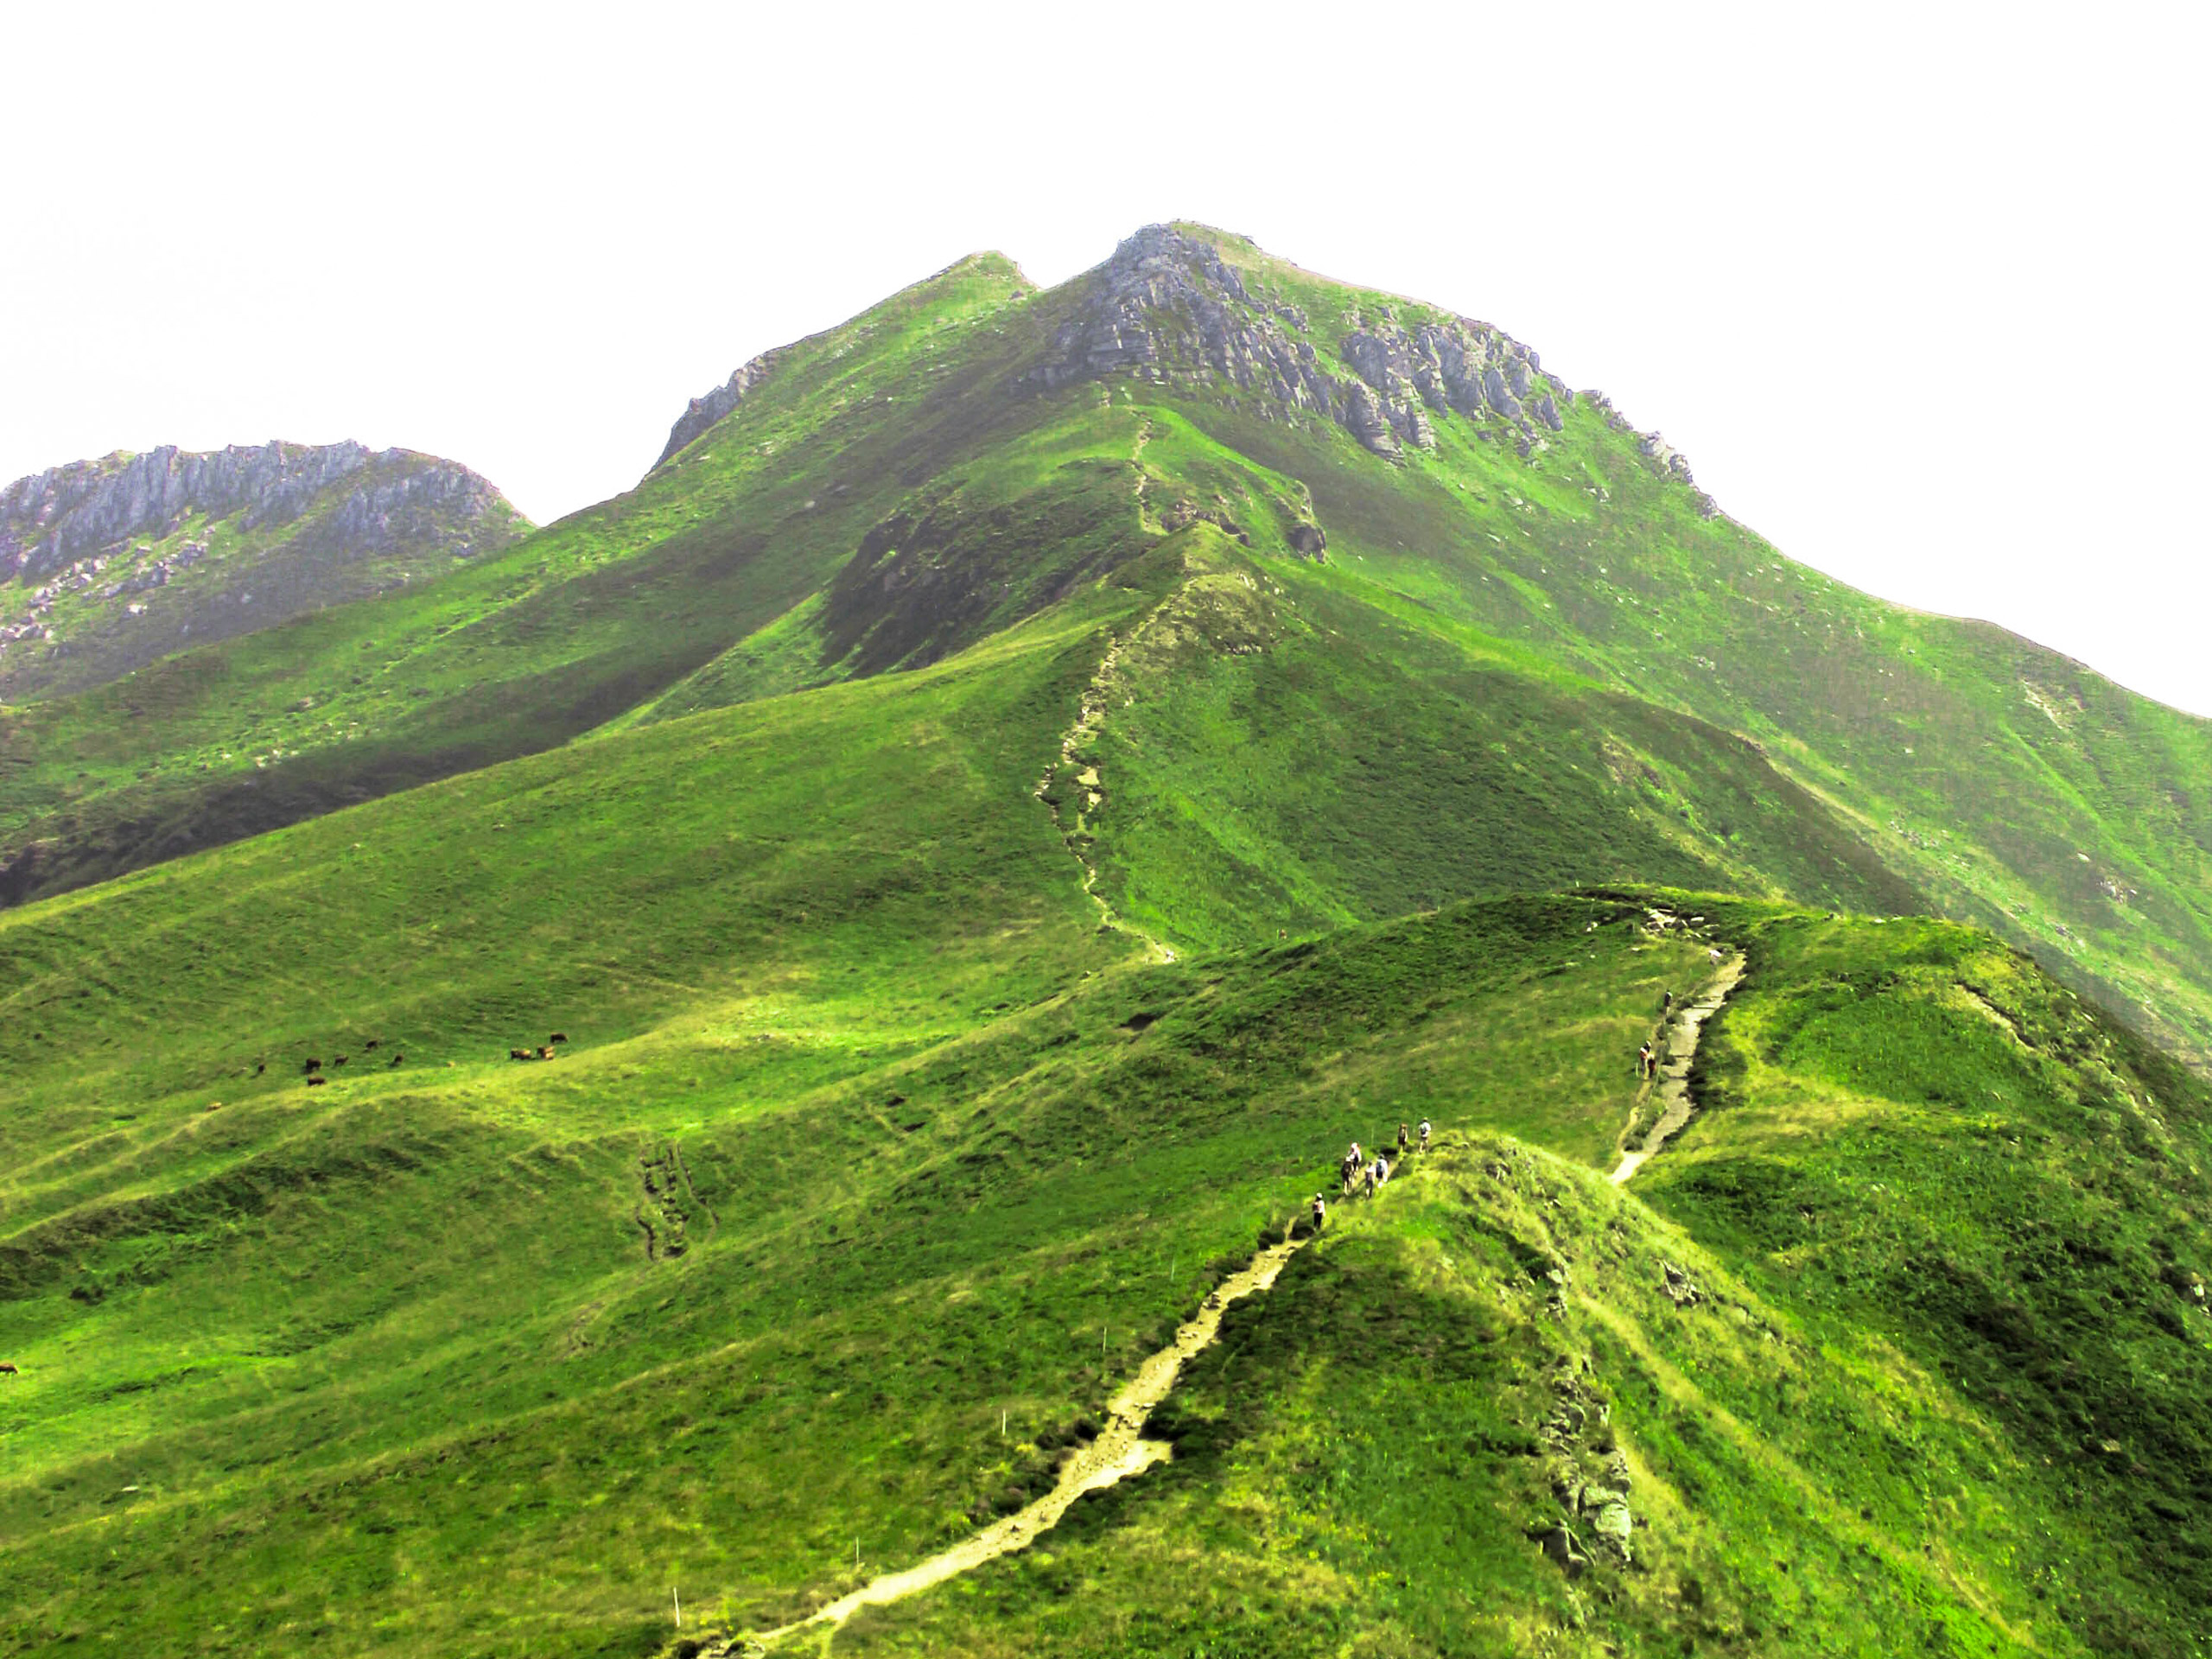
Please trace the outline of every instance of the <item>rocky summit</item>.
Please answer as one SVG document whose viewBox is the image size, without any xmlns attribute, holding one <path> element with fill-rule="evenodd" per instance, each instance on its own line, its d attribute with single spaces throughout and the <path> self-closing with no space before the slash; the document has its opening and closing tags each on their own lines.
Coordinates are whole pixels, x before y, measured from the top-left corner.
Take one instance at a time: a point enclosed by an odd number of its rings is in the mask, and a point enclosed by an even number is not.
<svg viewBox="0 0 2212 1659">
<path fill-rule="evenodd" d="M 455 463 L 397 448 L 375 453 L 355 442 L 314 446 L 275 442 L 197 454 L 167 447 L 69 464 L 20 479 L 0 491 L 0 694 L 14 697 L 98 683 L 181 647 L 266 626 L 320 605 L 366 595 L 416 577 L 408 565 L 474 556 L 506 546 L 530 527 L 486 479 Z"/>
<path fill-rule="evenodd" d="M 1137 232 L 1085 283 L 1087 292 L 1053 336 L 1052 359 L 1029 372 L 1029 383 L 1049 389 L 1076 379 L 1133 373 L 1162 384 L 1210 373 L 1225 378 L 1264 419 L 1294 420 L 1304 415 L 1333 422 L 1380 455 L 1396 456 L 1402 446 L 1435 447 L 1431 416 L 1459 416 L 1491 440 L 1503 433 L 1523 452 L 1562 425 L 1560 408 L 1575 395 L 1541 367 L 1537 354 L 1491 325 L 1457 316 L 1403 327 L 1392 304 L 1352 308 L 1337 351 L 1325 359 L 1313 342 L 1305 310 L 1261 276 L 1250 283 L 1207 239 L 1163 224 Z"/>
<path fill-rule="evenodd" d="M 349 446 L 112 458 L 15 485 L 0 500 L 13 593 L 42 632 L 8 645 L 0 767 L 0 1658 L 84 1651 L 671 1659 L 938 1654 L 1101 1658 L 1927 1654 L 2203 1659 L 2212 1571 L 2212 729 L 2000 629 L 1894 607 L 1796 563 L 1706 499 L 1679 453 L 1497 327 L 1176 222 L 1051 288 L 981 252 L 746 365 L 686 409 L 635 488 L 535 531 L 460 467 Z"/>
</svg>

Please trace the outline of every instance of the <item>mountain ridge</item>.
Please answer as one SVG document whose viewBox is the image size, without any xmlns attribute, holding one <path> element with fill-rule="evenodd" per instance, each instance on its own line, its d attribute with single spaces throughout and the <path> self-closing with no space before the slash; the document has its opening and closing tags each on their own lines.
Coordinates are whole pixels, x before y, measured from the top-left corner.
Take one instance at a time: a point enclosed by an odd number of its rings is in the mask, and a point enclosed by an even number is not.
<svg viewBox="0 0 2212 1659">
<path fill-rule="evenodd" d="M 390 667 L 347 686 L 315 671 L 331 649 L 294 626 L 264 633 L 224 669 L 197 652 L 140 674 L 128 770 L 119 770 L 114 709 L 55 701 L 0 721 L 0 752 L 33 759 L 0 787 L 0 862 L 10 893 L 30 894 L 590 730 L 936 661 L 1203 519 L 1265 559 L 1319 556 L 1372 607 L 1419 606 L 1421 625 L 1484 656 L 1510 645 L 1523 672 L 1569 674 L 1738 734 L 1846 820 L 1909 888 L 2033 945 L 2046 963 L 2202 1058 L 2212 1052 L 2212 912 L 2192 872 L 2212 873 L 2211 723 L 2160 709 L 2031 644 L 1891 606 L 1790 562 L 1714 507 L 1676 451 L 1592 391 L 1572 392 L 1511 336 L 1439 307 L 1319 277 L 1227 233 L 1183 224 L 1144 227 L 1090 271 L 1039 290 L 1003 255 L 970 255 L 854 318 L 749 363 L 679 418 L 668 453 L 633 491 L 550 529 L 454 588 L 442 620 L 410 600 L 344 628 Z M 1700 812 L 1692 792 L 1664 810 L 1725 866 L 1732 817 Z M 1583 880 L 1635 874 L 1599 862 Z M 247 776 L 240 753 L 276 758 Z"/>
<path fill-rule="evenodd" d="M 194 642 L 266 627 L 320 604 L 369 596 L 414 574 L 381 568 L 392 559 L 456 557 L 497 550 L 531 528 L 486 479 L 453 461 L 398 448 L 373 452 L 352 440 L 321 446 L 276 442 L 193 453 L 172 446 L 110 454 L 29 474 L 0 489 L 0 580 L 32 589 L 18 614 L 0 619 L 0 698 L 95 685 Z"/>
<path fill-rule="evenodd" d="M 1300 1242 L 1268 1290 L 1235 1298 L 1144 1424 L 1151 1466 L 1078 1502 L 1029 1548 L 838 1626 L 838 1652 L 1109 1659 L 1538 1652 L 1573 1659 L 1771 1652 L 2200 1656 L 2212 1582 L 2212 1092 L 2189 1064 L 2212 1050 L 2212 755 L 2205 731 L 2028 645 L 1878 604 L 1705 512 L 1686 469 L 1471 324 L 1248 252 L 1139 237 L 1142 257 L 1039 291 L 1004 260 L 966 260 L 781 354 L 630 492 L 413 583 L 166 657 L 104 685 L 0 709 L 0 1656 L 67 1650 L 683 1659 L 807 1643 L 787 1626 L 920 1563 L 969 1560 L 1135 1431 L 1108 1421 L 1194 1313 Z M 1625 1185 L 1606 1178 L 1662 1104 L 1669 1134 Z"/>
</svg>

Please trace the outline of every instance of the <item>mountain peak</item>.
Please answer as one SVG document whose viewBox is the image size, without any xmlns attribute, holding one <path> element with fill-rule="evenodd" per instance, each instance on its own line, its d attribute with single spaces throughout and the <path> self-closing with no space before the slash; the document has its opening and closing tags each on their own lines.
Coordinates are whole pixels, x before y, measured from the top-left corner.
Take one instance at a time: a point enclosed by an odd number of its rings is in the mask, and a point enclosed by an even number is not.
<svg viewBox="0 0 2212 1659">
<path fill-rule="evenodd" d="M 1489 324 L 1408 303 L 1402 318 L 1396 305 L 1303 274 L 1268 258 L 1247 238 L 1194 224 L 1163 222 L 1140 228 L 1083 280 L 1089 289 L 1055 336 L 1052 354 L 1024 378 L 1039 390 L 1124 372 L 1166 385 L 1226 379 L 1237 390 L 1239 404 L 1264 419 L 1297 424 L 1315 417 L 1341 426 L 1374 453 L 1395 459 L 1408 448 L 1434 448 L 1436 420 L 1457 416 L 1488 441 L 1510 440 L 1524 456 L 1560 429 L 1574 393 L 1541 369 L 1537 353 Z M 1224 258 L 1224 246 L 1249 256 L 1249 262 Z"/>
<path fill-rule="evenodd" d="M 315 445 L 274 441 L 198 454 L 168 445 L 54 467 L 0 488 L 0 580 L 29 590 L 0 604 L 0 684 L 11 693 L 95 683 L 181 646 L 257 628 L 338 599 L 357 597 L 410 578 L 385 564 L 464 556 L 505 545 L 530 527 L 486 478 L 455 462 L 397 448 L 374 453 L 355 441 Z"/>
</svg>

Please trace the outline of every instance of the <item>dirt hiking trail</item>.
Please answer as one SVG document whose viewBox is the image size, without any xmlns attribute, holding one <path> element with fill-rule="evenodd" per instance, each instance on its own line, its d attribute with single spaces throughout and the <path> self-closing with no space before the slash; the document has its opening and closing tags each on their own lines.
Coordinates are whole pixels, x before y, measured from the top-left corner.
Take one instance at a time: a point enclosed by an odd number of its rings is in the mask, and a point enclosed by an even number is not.
<svg viewBox="0 0 2212 1659">
<path fill-rule="evenodd" d="M 1112 636 L 1082 697 L 1077 719 L 1061 740 L 1058 759 L 1048 764 L 1033 794 L 1046 805 L 1053 823 L 1081 868 L 1080 888 L 1097 906 L 1103 925 L 1140 940 L 1155 962 L 1170 963 L 1177 959 L 1173 950 L 1148 931 L 1117 914 L 1104 895 L 1096 890 L 1100 874 L 1088 851 L 1090 832 L 1085 817 L 1104 805 L 1104 789 L 1096 764 L 1085 764 L 1081 753 L 1098 734 L 1116 690 L 1116 677 L 1122 652 L 1145 625 L 1141 620 L 1127 633 Z M 1052 800 L 1053 784 L 1064 770 L 1075 773 L 1069 814 Z"/>
<path fill-rule="evenodd" d="M 1740 951 L 1729 957 L 1695 1000 L 1676 1007 L 1662 1041 L 1663 1058 L 1659 1070 L 1657 1093 L 1663 1108 L 1661 1116 L 1637 1149 L 1624 1149 L 1619 1162 L 1609 1178 L 1614 1185 L 1624 1185 L 1688 1120 L 1694 1108 L 1688 1081 L 1705 1021 L 1719 1010 L 1743 976 L 1746 960 Z"/>
<path fill-rule="evenodd" d="M 1246 1268 L 1226 1278 L 1211 1293 L 1198 1313 L 1179 1328 L 1170 1344 L 1152 1355 L 1108 1404 L 1108 1425 L 1095 1440 L 1070 1454 L 1049 1494 L 917 1566 L 878 1577 L 802 1620 L 765 1632 L 727 1638 L 702 1649 L 708 1659 L 763 1654 L 786 1638 L 806 1633 L 817 1637 L 823 1653 L 836 1629 L 863 1607 L 892 1603 L 973 1569 L 991 1559 L 1020 1550 L 1057 1524 L 1077 1497 L 1141 1471 L 1171 1455 L 1167 1443 L 1142 1439 L 1142 1430 L 1153 1410 L 1167 1396 L 1185 1362 L 1214 1341 L 1229 1304 L 1272 1286 L 1291 1255 L 1318 1236 L 1312 1234 L 1262 1249 Z"/>
</svg>

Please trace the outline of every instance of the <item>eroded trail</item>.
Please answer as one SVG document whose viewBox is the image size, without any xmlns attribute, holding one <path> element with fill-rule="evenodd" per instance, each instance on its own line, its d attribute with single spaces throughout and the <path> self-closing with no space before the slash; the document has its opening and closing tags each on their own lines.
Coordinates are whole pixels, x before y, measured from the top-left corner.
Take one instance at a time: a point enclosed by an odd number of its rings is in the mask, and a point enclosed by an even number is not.
<svg viewBox="0 0 2212 1659">
<path fill-rule="evenodd" d="M 1688 1120 L 1694 1106 L 1687 1083 L 1704 1023 L 1723 1006 L 1742 976 L 1746 959 L 1738 952 L 1729 957 L 1697 998 L 1677 1007 L 1671 1020 L 1658 1077 L 1657 1092 L 1663 1107 L 1660 1116 L 1637 1149 L 1625 1149 L 1610 1178 L 1614 1185 L 1625 1184 Z"/>
<path fill-rule="evenodd" d="M 1050 1493 L 943 1553 L 903 1570 L 878 1577 L 804 1619 L 758 1635 L 732 1638 L 705 1649 L 710 1656 L 759 1654 L 800 1635 L 819 1637 L 824 1650 L 836 1629 L 863 1607 L 893 1602 L 972 1570 L 989 1560 L 1020 1550 L 1055 1525 L 1077 1497 L 1133 1475 L 1171 1455 L 1167 1444 L 1142 1438 L 1142 1430 L 1152 1412 L 1170 1392 L 1185 1363 L 1216 1339 L 1225 1309 L 1240 1298 L 1271 1287 L 1291 1255 L 1313 1238 L 1313 1235 L 1262 1249 L 1248 1266 L 1219 1284 L 1198 1313 L 1179 1329 L 1170 1344 L 1150 1357 L 1108 1404 L 1109 1423 L 1096 1439 L 1069 1457 Z"/>
<path fill-rule="evenodd" d="M 1077 720 L 1063 736 L 1058 756 L 1048 765 L 1033 794 L 1046 806 L 1066 845 L 1082 868 L 1081 888 L 1098 907 L 1104 925 L 1142 941 L 1156 961 L 1174 962 L 1175 951 L 1153 935 L 1120 916 L 1096 888 L 1098 872 L 1090 853 L 1090 833 L 1085 816 L 1104 804 L 1104 791 L 1097 766 L 1082 756 L 1101 728 L 1115 690 L 1115 678 L 1123 650 L 1144 626 L 1141 620 L 1130 632 L 1112 638 L 1082 696 Z M 1054 785 L 1065 774 L 1072 775 L 1066 808 L 1054 798 Z"/>
</svg>

